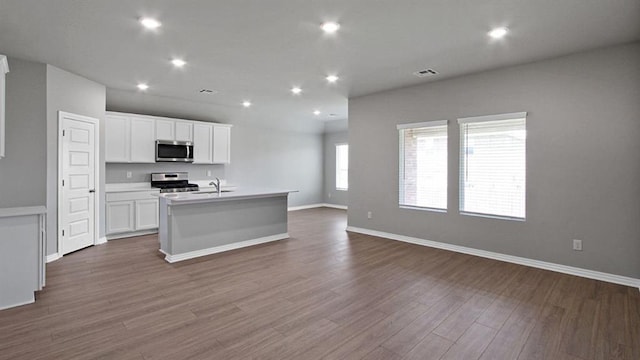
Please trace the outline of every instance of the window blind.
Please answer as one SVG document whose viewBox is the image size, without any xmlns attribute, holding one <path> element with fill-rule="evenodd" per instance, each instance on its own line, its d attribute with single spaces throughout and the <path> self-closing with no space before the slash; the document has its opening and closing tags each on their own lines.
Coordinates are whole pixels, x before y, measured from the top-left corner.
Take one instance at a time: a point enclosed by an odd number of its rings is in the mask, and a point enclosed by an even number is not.
<svg viewBox="0 0 640 360">
<path fill-rule="evenodd" d="M 441 210 L 447 210 L 447 121 L 436 121 L 423 123 L 398 125 L 400 149 L 399 194 L 399 205 L 405 207 L 414 207 Z"/>
<path fill-rule="evenodd" d="M 460 127 L 460 213 L 476 214 L 519 219 L 525 219 L 526 203 L 525 199 L 526 191 L 526 113 L 517 113 L 483 117 L 459 119 Z"/>
</svg>

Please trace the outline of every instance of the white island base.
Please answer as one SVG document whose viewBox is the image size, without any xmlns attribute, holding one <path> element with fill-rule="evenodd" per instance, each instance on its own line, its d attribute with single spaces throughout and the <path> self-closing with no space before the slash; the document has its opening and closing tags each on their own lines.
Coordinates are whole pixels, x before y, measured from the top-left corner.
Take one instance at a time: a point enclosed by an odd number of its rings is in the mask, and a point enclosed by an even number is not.
<svg viewBox="0 0 640 360">
<path fill-rule="evenodd" d="M 196 193 L 160 194 L 160 218 L 159 229 L 160 251 L 165 254 L 165 260 L 171 263 L 254 245 L 288 238 L 287 219 L 288 191 L 238 191 L 231 193 Z"/>
</svg>

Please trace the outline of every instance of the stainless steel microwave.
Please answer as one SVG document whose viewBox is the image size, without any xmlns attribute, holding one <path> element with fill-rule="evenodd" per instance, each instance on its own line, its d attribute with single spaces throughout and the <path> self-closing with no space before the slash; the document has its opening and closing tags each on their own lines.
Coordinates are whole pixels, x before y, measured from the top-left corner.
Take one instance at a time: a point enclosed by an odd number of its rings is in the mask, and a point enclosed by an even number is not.
<svg viewBox="0 0 640 360">
<path fill-rule="evenodd" d="M 193 142 L 176 141 L 156 140 L 156 162 L 193 162 Z"/>
</svg>

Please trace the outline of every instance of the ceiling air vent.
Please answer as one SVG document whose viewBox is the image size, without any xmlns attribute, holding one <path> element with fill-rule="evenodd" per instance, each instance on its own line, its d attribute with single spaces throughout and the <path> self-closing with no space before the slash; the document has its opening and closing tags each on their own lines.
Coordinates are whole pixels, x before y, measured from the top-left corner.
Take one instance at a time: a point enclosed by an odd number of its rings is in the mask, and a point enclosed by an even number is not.
<svg viewBox="0 0 640 360">
<path fill-rule="evenodd" d="M 426 77 L 436 75 L 437 73 L 435 70 L 431 69 L 425 69 L 413 73 L 415 76 L 420 77 Z"/>
<path fill-rule="evenodd" d="M 208 89 L 202 89 L 198 91 L 200 92 L 198 93 L 205 94 L 215 94 L 216 92 L 216 91 Z"/>
</svg>

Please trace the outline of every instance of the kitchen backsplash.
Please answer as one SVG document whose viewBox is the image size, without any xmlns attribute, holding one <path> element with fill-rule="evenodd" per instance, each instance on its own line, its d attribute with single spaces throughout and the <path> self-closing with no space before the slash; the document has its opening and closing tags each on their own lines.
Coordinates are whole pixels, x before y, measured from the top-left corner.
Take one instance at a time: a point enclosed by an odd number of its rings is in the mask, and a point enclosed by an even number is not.
<svg viewBox="0 0 640 360">
<path fill-rule="evenodd" d="M 154 172 L 188 172 L 190 180 L 201 180 L 218 177 L 226 180 L 225 165 L 201 165 L 178 163 L 133 164 L 125 163 L 107 163 L 106 168 L 105 183 L 150 182 L 150 174 Z M 131 177 L 129 179 L 126 174 L 130 172 Z M 206 175 L 209 170 L 212 176 Z"/>
</svg>

